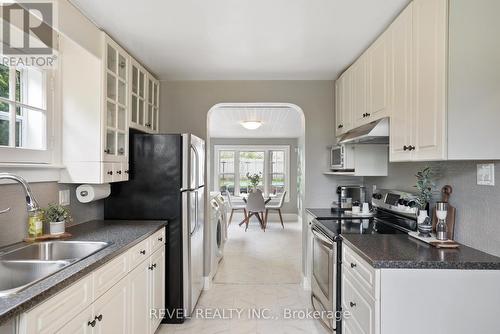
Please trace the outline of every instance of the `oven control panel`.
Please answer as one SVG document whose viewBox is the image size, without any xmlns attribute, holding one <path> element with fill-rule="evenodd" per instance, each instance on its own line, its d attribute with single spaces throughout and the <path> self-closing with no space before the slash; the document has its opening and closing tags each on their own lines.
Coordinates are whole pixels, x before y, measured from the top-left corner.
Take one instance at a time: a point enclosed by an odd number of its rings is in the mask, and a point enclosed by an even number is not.
<svg viewBox="0 0 500 334">
<path fill-rule="evenodd" d="M 375 207 L 385 209 L 394 212 L 414 217 L 418 214 L 418 205 L 417 198 L 416 194 L 411 193 L 402 191 L 385 189 L 377 189 L 372 196 L 372 206 Z"/>
</svg>

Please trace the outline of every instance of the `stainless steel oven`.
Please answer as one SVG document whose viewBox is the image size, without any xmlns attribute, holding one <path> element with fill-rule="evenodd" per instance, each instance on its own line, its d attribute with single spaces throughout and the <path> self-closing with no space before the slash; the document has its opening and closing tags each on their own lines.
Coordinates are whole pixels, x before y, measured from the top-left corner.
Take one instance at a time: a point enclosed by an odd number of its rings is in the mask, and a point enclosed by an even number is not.
<svg viewBox="0 0 500 334">
<path fill-rule="evenodd" d="M 312 280 L 311 285 L 312 289 L 311 296 L 311 302 L 314 309 L 322 314 L 321 322 L 327 329 L 335 331 L 335 317 L 333 316 L 336 309 L 336 296 L 337 284 L 336 280 L 337 266 L 337 244 L 332 238 L 328 236 L 314 225 L 311 230 L 313 235 L 313 243 Z"/>
</svg>

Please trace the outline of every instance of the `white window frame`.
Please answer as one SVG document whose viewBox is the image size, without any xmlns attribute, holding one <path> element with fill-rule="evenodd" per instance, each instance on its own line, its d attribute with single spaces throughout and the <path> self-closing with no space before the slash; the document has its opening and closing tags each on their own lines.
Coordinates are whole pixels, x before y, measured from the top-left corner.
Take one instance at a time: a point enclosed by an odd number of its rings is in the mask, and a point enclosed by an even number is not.
<svg viewBox="0 0 500 334">
<path fill-rule="evenodd" d="M 240 164 L 239 157 L 241 151 L 250 152 L 264 152 L 264 166 L 263 179 L 264 193 L 268 195 L 271 182 L 269 178 L 271 166 L 270 155 L 271 151 L 284 151 L 285 153 L 284 161 L 285 183 L 285 192 L 286 190 L 285 203 L 290 201 L 290 145 L 214 145 L 215 160 L 214 173 L 214 189 L 219 189 L 219 181 L 220 151 L 235 151 L 234 172 L 235 176 L 234 181 L 234 196 L 240 196 L 240 175 L 239 170 Z"/>
<path fill-rule="evenodd" d="M 15 75 L 16 68 L 10 67 L 9 79 L 14 85 L 10 84 L 10 89 L 9 98 L 0 98 L 1 101 L 9 104 L 10 119 L 15 120 L 20 117 L 16 116 L 15 105 L 35 110 L 39 110 L 44 112 L 46 121 L 45 146 L 45 150 L 29 149 L 21 147 L 5 146 L 0 146 L 0 168 L 5 167 L 10 168 L 18 166 L 23 167 L 27 164 L 34 168 L 47 166 L 54 167 L 55 160 L 54 139 L 55 135 L 54 120 L 55 115 L 54 110 L 54 92 L 53 88 L 54 78 L 54 70 L 43 70 L 45 104 L 45 108 L 38 108 L 24 104 L 16 101 L 10 97 L 15 96 Z M 9 135 L 9 144 L 15 143 L 15 121 L 9 124 L 10 128 Z"/>
</svg>

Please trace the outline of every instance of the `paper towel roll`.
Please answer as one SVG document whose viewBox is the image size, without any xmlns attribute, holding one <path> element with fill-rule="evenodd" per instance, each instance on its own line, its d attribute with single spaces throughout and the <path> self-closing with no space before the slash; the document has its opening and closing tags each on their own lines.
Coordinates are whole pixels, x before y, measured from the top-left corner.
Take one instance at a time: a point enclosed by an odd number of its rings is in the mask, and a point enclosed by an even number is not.
<svg viewBox="0 0 500 334">
<path fill-rule="evenodd" d="M 98 185 L 84 184 L 76 187 L 76 195 L 78 200 L 82 203 L 87 203 L 105 198 L 109 196 L 111 192 L 110 184 L 100 184 Z"/>
</svg>

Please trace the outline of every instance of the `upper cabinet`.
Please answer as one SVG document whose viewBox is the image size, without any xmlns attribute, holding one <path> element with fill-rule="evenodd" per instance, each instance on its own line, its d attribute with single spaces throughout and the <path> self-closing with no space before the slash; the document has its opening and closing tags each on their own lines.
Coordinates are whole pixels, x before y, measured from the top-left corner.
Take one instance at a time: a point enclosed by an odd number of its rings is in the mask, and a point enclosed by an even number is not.
<svg viewBox="0 0 500 334">
<path fill-rule="evenodd" d="M 101 53 L 99 57 L 67 36 L 60 34 L 59 39 L 61 75 L 62 116 L 62 160 L 66 168 L 61 173 L 61 183 L 88 183 L 97 184 L 124 181 L 128 181 L 129 126 L 145 132 L 153 133 L 158 131 L 159 95 L 159 82 L 122 48 L 103 32 L 98 32 L 101 39 Z"/>
<path fill-rule="evenodd" d="M 337 81 L 335 85 L 336 95 L 336 136 L 344 134 L 348 129 L 352 128 L 352 97 L 351 95 L 352 91 L 351 87 L 352 83 L 352 76 L 350 72 L 345 72 Z"/>
<path fill-rule="evenodd" d="M 352 77 L 351 106 L 352 128 L 344 127 L 341 134 L 353 128 L 384 117 L 390 117 L 390 161 L 466 160 L 500 159 L 500 146 L 491 144 L 500 141 L 500 132 L 496 129 L 500 121 L 500 88 L 498 59 L 500 59 L 500 41 L 495 35 L 500 29 L 500 22 L 493 13 L 500 12 L 500 1 L 488 0 L 473 3 L 467 0 L 414 0 L 356 62 L 344 72 L 342 78 L 349 72 Z M 347 93 L 338 88 L 335 93 L 341 97 Z"/>
<path fill-rule="evenodd" d="M 130 92 L 131 106 L 130 123 L 130 127 L 144 132 L 153 133 L 158 133 L 159 99 L 159 81 L 152 76 L 148 71 L 137 62 L 132 60 L 131 72 L 132 82 Z"/>
</svg>

